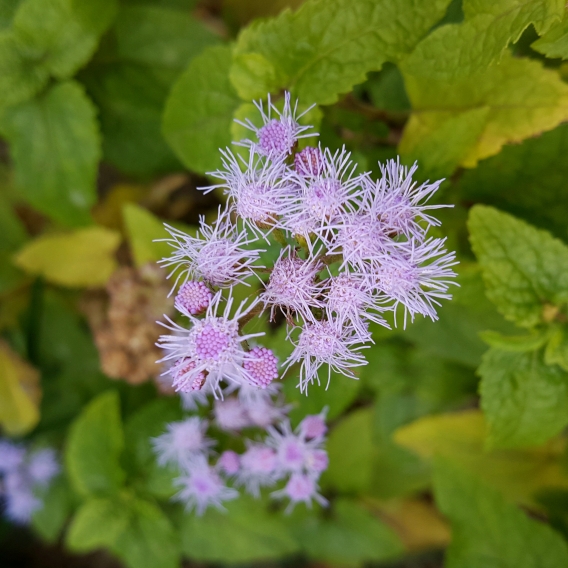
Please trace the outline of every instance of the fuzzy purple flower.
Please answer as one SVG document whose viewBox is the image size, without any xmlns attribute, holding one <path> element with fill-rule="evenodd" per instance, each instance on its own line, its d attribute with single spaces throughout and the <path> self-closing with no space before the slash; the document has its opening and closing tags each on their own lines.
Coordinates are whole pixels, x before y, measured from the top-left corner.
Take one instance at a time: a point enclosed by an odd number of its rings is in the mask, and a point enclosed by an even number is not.
<svg viewBox="0 0 568 568">
<path fill-rule="evenodd" d="M 183 310 L 194 315 L 200 314 L 207 309 L 213 297 L 213 293 L 211 291 L 203 282 L 190 280 L 184 283 L 180 288 L 175 299 L 175 306 L 179 311 Z"/>
</svg>

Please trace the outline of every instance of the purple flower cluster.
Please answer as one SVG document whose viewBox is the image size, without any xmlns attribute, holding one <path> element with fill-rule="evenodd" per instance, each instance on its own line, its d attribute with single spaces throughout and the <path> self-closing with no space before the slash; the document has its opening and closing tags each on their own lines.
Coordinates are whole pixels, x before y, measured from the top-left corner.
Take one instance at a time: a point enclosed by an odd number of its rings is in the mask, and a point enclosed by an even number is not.
<svg viewBox="0 0 568 568">
<path fill-rule="evenodd" d="M 327 431 L 324 411 L 318 415 L 306 416 L 294 431 L 286 415 L 289 407 L 283 405 L 276 384 L 264 390 L 245 385 L 236 389 L 233 384 L 223 391 L 223 399 L 215 399 L 211 420 L 195 415 L 167 425 L 167 432 L 152 440 L 158 463 L 163 466 L 174 466 L 180 473 L 175 482 L 180 489 L 175 498 L 200 515 L 210 506 L 223 510 L 223 502 L 238 497 L 240 488 L 258 498 L 262 489 L 280 484 L 281 488 L 272 492 L 272 497 L 289 499 L 288 511 L 301 501 L 310 507 L 313 500 L 323 505 L 328 502 L 319 494 L 318 479 L 329 463 L 327 453 L 323 448 Z M 215 441 L 206 435 L 210 426 L 224 431 L 235 437 L 243 435 L 243 430 L 252 427 L 259 427 L 265 430 L 264 440 L 250 437 L 245 438 L 246 449 L 240 453 L 228 449 L 219 454 L 214 451 Z"/>
<path fill-rule="evenodd" d="M 0 497 L 3 503 L 4 514 L 10 520 L 19 524 L 25 524 L 30 522 L 32 514 L 41 507 L 42 503 L 36 492 L 47 487 L 52 480 L 60 472 L 60 467 L 53 450 L 45 449 L 30 451 L 20 445 L 4 440 L 0 440 Z"/>
<path fill-rule="evenodd" d="M 166 326 L 172 333 L 161 337 L 159 344 L 165 351 L 174 388 L 185 393 L 204 390 L 218 396 L 224 383 L 265 388 L 279 375 L 273 354 L 260 346 L 249 348 L 249 340 L 263 334 L 245 334 L 242 329 L 249 319 L 266 311 L 273 320 L 280 311 L 284 315 L 293 351 L 283 365 L 286 370 L 299 368 L 299 388 L 306 393 L 309 385 L 320 380 L 320 368 L 328 367 L 323 379 L 328 385 L 332 371 L 354 378 L 353 368 L 367 364 L 362 351 L 372 343 L 369 322 L 388 327 L 386 312 L 404 311 L 404 325 L 418 313 L 435 321 L 440 300 L 450 299 L 449 286 L 454 283 L 455 253 L 445 250 L 445 239 L 432 236 L 429 230 L 441 223 L 430 213 L 443 205 L 427 205 L 441 182 L 417 184 L 413 179 L 417 165 L 408 168 L 393 159 L 380 166 L 381 174 L 378 180 L 358 168 L 345 148 L 335 151 L 317 146 L 298 147 L 314 134 L 309 126 L 301 126 L 297 107 L 286 92 L 281 111 L 268 97 L 268 109 L 257 103 L 263 123 L 259 128 L 248 120 L 240 124 L 253 132 L 255 140 L 239 141 L 240 152 L 222 151 L 222 168 L 210 174 L 220 182 L 203 190 L 222 190 L 228 199 L 213 225 L 201 220 L 199 233 L 194 238 L 168 226 L 173 254 L 162 261 L 183 283 L 176 298 L 176 308 L 191 322 L 189 330 L 170 320 Z M 232 311 L 232 288 L 238 284 L 251 285 L 263 281 L 260 293 Z M 282 248 L 269 267 L 258 264 L 275 242 Z"/>
</svg>

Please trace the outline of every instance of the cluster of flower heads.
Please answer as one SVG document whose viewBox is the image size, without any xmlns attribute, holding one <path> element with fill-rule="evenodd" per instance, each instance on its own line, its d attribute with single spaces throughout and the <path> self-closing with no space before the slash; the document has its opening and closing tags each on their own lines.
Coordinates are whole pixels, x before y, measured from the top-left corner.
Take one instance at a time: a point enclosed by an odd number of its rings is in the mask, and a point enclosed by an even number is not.
<svg viewBox="0 0 568 568">
<path fill-rule="evenodd" d="M 442 205 L 427 205 L 441 182 L 418 184 L 412 179 L 417 165 L 407 169 L 394 159 L 381 166 L 381 177 L 375 181 L 369 173 L 359 173 L 345 148 L 334 152 L 320 145 L 298 149 L 300 140 L 315 135 L 309 126 L 300 126 L 301 115 L 285 93 L 283 110 L 278 110 L 269 97 L 267 110 L 258 102 L 263 126 L 257 127 L 250 121 L 240 123 L 254 133 L 256 139 L 240 141 L 241 153 L 221 150 L 223 168 L 210 174 L 220 182 L 203 190 L 221 189 L 227 196 L 226 206 L 211 225 L 201 219 L 199 232 L 194 237 L 168 226 L 173 254 L 161 262 L 176 275 L 176 285 L 181 281 L 175 304 L 178 311 L 189 320 L 189 329 L 170 320 L 165 325 L 171 333 L 160 337 L 159 346 L 164 349 L 175 390 L 186 392 L 205 390 L 219 396 L 223 382 L 266 388 L 278 375 L 277 361 L 271 350 L 249 344 L 263 334 L 248 334 L 243 331 L 246 322 L 265 311 L 274 319 L 279 311 L 285 316 L 288 336 L 295 348 L 282 367 L 299 367 L 299 386 L 303 392 L 315 381 L 320 382 L 320 368 L 327 365 L 327 384 L 332 371 L 354 378 L 353 368 L 367 363 L 361 350 L 371 343 L 370 322 L 388 327 L 385 312 L 404 310 L 404 325 L 418 313 L 435 320 L 440 300 L 451 298 L 448 290 L 454 276 L 455 254 L 445 249 L 445 240 L 429 235 L 430 228 L 440 223 L 430 212 Z M 250 285 L 255 275 L 262 284 L 262 292 L 233 309 L 233 287 L 238 284 Z M 259 265 L 270 244 L 279 243 L 282 248 L 270 267 Z"/>
<path fill-rule="evenodd" d="M 215 399 L 211 420 L 194 414 L 180 421 L 168 424 L 166 432 L 152 441 L 159 465 L 175 467 L 180 472 L 175 482 L 179 489 L 175 499 L 184 503 L 189 510 L 194 510 L 200 515 L 210 506 L 223 510 L 223 502 L 239 497 L 239 488 L 258 498 L 262 488 L 273 488 L 278 484 L 280 488 L 271 492 L 273 497 L 289 499 L 288 511 L 301 501 L 310 507 L 314 500 L 324 506 L 327 502 L 319 493 L 318 479 L 329 463 L 327 453 L 323 448 L 327 429 L 324 410 L 318 415 L 307 415 L 293 431 L 287 416 L 288 407 L 283 405 L 276 384 L 264 390 L 245 386 L 238 389 L 229 387 L 222 398 Z M 246 449 L 240 453 L 229 449 L 219 453 L 215 451 L 216 440 L 206 435 L 211 426 L 241 438 L 245 427 L 259 427 L 265 430 L 263 441 L 250 437 L 245 439 Z M 197 409 L 204 401 L 193 395 L 183 395 L 182 400 L 185 408 Z"/>
<path fill-rule="evenodd" d="M 4 515 L 10 520 L 19 524 L 25 524 L 29 522 L 33 513 L 42 507 L 42 502 L 38 496 L 38 491 L 47 488 L 54 477 L 59 473 L 60 469 L 55 453 L 52 449 L 44 449 L 33 451 L 29 451 L 21 445 L 4 440 L 0 440 L 0 498 L 2 502 Z"/>
</svg>

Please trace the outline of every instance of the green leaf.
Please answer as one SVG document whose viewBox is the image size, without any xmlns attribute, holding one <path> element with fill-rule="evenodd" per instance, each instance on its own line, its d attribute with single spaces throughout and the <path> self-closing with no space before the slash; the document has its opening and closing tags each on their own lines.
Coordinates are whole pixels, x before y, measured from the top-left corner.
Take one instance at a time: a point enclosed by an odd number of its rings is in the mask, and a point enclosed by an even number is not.
<svg viewBox="0 0 568 568">
<path fill-rule="evenodd" d="M 457 184 L 463 200 L 492 205 L 520 217 L 552 232 L 557 236 L 568 240 L 568 228 L 566 221 L 568 214 L 568 203 L 565 197 L 566 185 L 565 181 L 568 174 L 568 162 L 562 158 L 568 154 L 568 125 L 564 124 L 535 138 L 531 138 L 518 145 L 506 146 L 498 155 L 483 161 L 474 169 L 465 171 Z"/>
<path fill-rule="evenodd" d="M 568 478 L 564 469 L 565 440 L 557 439 L 537 448 L 517 449 L 493 449 L 488 451 L 486 447 L 487 431 L 487 423 L 480 410 L 467 410 L 459 412 L 427 416 L 397 430 L 394 437 L 395 442 L 417 454 L 428 461 L 438 457 L 443 458 L 467 470 L 488 484 L 498 489 L 509 501 L 522 503 L 532 508 L 538 507 L 537 494 L 544 490 L 560 490 L 568 488 Z"/>
<path fill-rule="evenodd" d="M 364 81 L 366 73 L 379 69 L 386 60 L 396 60 L 411 51 L 417 43 L 444 14 L 450 0 L 356 0 L 309 0 L 295 12 L 285 11 L 275 18 L 257 22 L 240 33 L 235 49 L 235 56 L 252 53 L 260 55 L 272 65 L 263 67 L 265 74 L 259 77 L 259 66 L 251 66 L 248 78 L 244 68 L 238 61 L 239 71 L 231 76 L 239 92 L 250 94 L 250 85 L 257 81 L 270 86 L 274 75 L 283 77 L 280 86 L 290 89 L 306 104 L 333 104 L 339 95 L 350 91 L 354 85 Z"/>
<path fill-rule="evenodd" d="M 180 560 L 179 541 L 172 525 L 163 512 L 153 503 L 139 499 L 135 499 L 127 504 L 129 516 L 129 523 L 125 529 L 119 533 L 111 549 L 124 561 L 129 568 L 177 568 Z"/>
<path fill-rule="evenodd" d="M 0 241 L 0 293 L 15 288 L 22 280 L 22 274 L 13 263 L 12 254 L 25 243 L 28 237 L 25 229 L 22 223 L 16 214 L 12 205 L 4 195 L 0 194 L 0 231 L 3 237 Z"/>
<path fill-rule="evenodd" d="M 355 501 L 341 498 L 334 501 L 330 517 L 322 521 L 313 515 L 307 515 L 298 523 L 292 516 L 291 523 L 293 532 L 310 557 L 331 564 L 345 564 L 369 562 L 380 562 L 403 554 L 403 546 L 398 536 L 390 528 Z"/>
<path fill-rule="evenodd" d="M 509 43 L 517 41 L 524 30 L 532 23 L 540 34 L 562 18 L 564 13 L 564 4 L 562 0 L 539 0 L 528 2 L 521 0 L 465 0 L 463 4 L 465 19 L 462 23 L 441 26 L 424 39 L 405 63 L 406 71 L 414 76 L 446 81 L 470 75 L 486 68 L 501 57 Z"/>
<path fill-rule="evenodd" d="M 215 169 L 220 163 L 219 149 L 230 145 L 231 141 L 230 129 L 234 113 L 240 104 L 238 97 L 229 80 L 229 73 L 231 62 L 231 48 L 226 46 L 209 47 L 201 54 L 192 60 L 188 67 L 175 84 L 167 101 L 163 119 L 163 131 L 165 138 L 178 156 L 186 166 L 200 173 Z"/>
<path fill-rule="evenodd" d="M 115 231 L 101 227 L 94 226 L 89 228 L 81 229 L 70 233 L 50 235 L 44 234 L 24 246 L 15 257 L 15 263 L 27 273 L 44 276 L 48 281 L 61 285 L 73 287 L 103 286 L 117 266 L 114 254 L 120 243 L 120 234 Z"/>
<path fill-rule="evenodd" d="M 13 17 L 18 7 L 22 0 L 4 0 L 0 5 L 0 30 L 10 27 L 12 22 Z"/>
<path fill-rule="evenodd" d="M 472 246 L 482 268 L 488 296 L 496 305 L 503 315 L 520 326 L 530 328 L 545 320 L 544 304 L 559 306 L 568 301 L 568 247 L 545 231 L 539 230 L 518 219 L 490 207 L 476 205 L 470 212 L 468 224 Z"/>
<path fill-rule="evenodd" d="M 298 549 L 298 545 L 283 522 L 282 513 L 269 513 L 263 503 L 242 495 L 236 500 L 226 503 L 227 512 L 222 512 L 209 508 L 201 518 L 191 514 L 184 515 L 181 526 L 181 536 L 182 552 L 193 560 L 207 562 L 240 563 L 280 558 L 295 553 Z"/>
<path fill-rule="evenodd" d="M 544 365 L 541 352 L 512 352 L 491 348 L 484 357 L 479 370 L 482 380 L 480 387 L 481 406 L 488 420 L 488 444 L 493 447 L 508 447 L 527 446 L 541 444 L 561 431 L 568 422 L 568 374 L 557 367 Z"/>
<path fill-rule="evenodd" d="M 119 464 L 119 460 L 124 444 L 123 433 L 120 416 L 119 399 L 116 392 L 109 391 L 100 395 L 89 404 L 71 426 L 68 437 L 65 458 L 66 467 L 75 489 L 83 495 L 104 495 L 115 494 L 122 486 L 124 479 L 124 473 Z"/>
<path fill-rule="evenodd" d="M 558 365 L 568 372 L 568 331 L 567 326 L 555 328 L 546 347 L 544 355 L 544 360 L 547 365 Z"/>
<path fill-rule="evenodd" d="M 546 343 L 549 338 L 549 334 L 542 332 L 533 334 L 526 336 L 506 336 L 494 331 L 486 331 L 479 334 L 481 339 L 490 346 L 504 351 L 519 352 L 533 351 L 541 348 Z"/>
<path fill-rule="evenodd" d="M 29 102 L 6 110 L 0 120 L 0 131 L 8 140 L 15 168 L 16 184 L 22 195 L 31 205 L 64 225 L 73 226 L 90 223 L 89 209 L 96 201 L 96 180 L 98 161 L 100 157 L 100 143 L 94 108 L 81 87 L 72 81 L 55 85 L 40 97 Z"/>
<path fill-rule="evenodd" d="M 563 21 L 553 27 L 538 40 L 531 45 L 533 49 L 545 55 L 550 58 L 555 58 L 568 59 L 568 20 L 566 17 Z"/>
<path fill-rule="evenodd" d="M 82 553 L 102 548 L 109 548 L 113 546 L 119 537 L 125 530 L 129 523 L 129 512 L 122 500 L 100 499 L 88 499 L 77 512 L 72 521 L 66 535 L 66 544 L 71 551 Z"/>
<path fill-rule="evenodd" d="M 542 64 L 533 60 L 515 58 L 506 52 L 498 65 L 483 67 L 449 81 L 447 77 L 438 77 L 431 67 L 443 68 L 443 61 L 433 58 L 429 66 L 424 62 L 433 55 L 422 50 L 421 43 L 412 57 L 401 64 L 407 90 L 414 111 L 406 126 L 400 146 L 400 153 L 405 156 L 413 156 L 414 152 L 424 154 L 424 148 L 430 139 L 444 146 L 434 151 L 441 157 L 441 165 L 447 168 L 448 162 L 443 153 L 443 147 L 452 153 L 452 160 L 460 156 L 460 164 L 466 167 L 473 167 L 481 159 L 497 154 L 505 143 L 518 142 L 555 127 L 568 118 L 568 87 L 555 71 L 543 68 Z M 461 140 L 459 152 L 447 146 L 443 133 L 451 131 L 451 125 L 452 121 L 461 128 L 464 137 L 468 127 L 474 131 L 466 135 L 471 143 L 467 152 Z M 453 54 L 444 38 L 440 38 L 439 50 Z M 469 119 L 457 118 L 464 113 L 470 113 Z M 474 113 L 473 109 L 489 109 Z M 429 167 L 435 168 L 431 157 Z M 435 36 L 436 32 L 445 28 L 439 28 L 430 37 Z"/>
<path fill-rule="evenodd" d="M 450 520 L 453 528 L 452 541 L 446 555 L 446 568 L 472 568 L 476 567 L 493 568 L 556 568 L 560 566 L 568 565 L 568 547 L 559 534 L 555 533 L 550 527 L 539 521 L 527 517 L 525 513 L 514 506 L 506 503 L 499 493 L 458 468 L 440 460 L 435 469 L 434 484 L 437 503 L 441 510 Z"/>
<path fill-rule="evenodd" d="M 72 491 L 65 476 L 58 476 L 55 480 L 50 483 L 49 487 L 45 493 L 41 495 L 42 507 L 33 513 L 32 520 L 32 526 L 44 540 L 52 543 L 56 542 L 66 521 L 72 510 L 74 503 L 74 496 Z"/>
<path fill-rule="evenodd" d="M 14 17 L 13 30 L 19 44 L 28 53 L 31 60 L 50 74 L 59 79 L 69 78 L 90 59 L 96 48 L 99 37 L 112 22 L 116 9 L 116 0 L 98 0 L 86 3 L 79 0 L 23 0 Z"/>
<path fill-rule="evenodd" d="M 235 56 L 230 71 L 230 79 L 240 97 L 244 100 L 250 100 L 260 98 L 265 98 L 267 94 L 278 89 L 279 85 L 283 83 L 283 79 L 278 75 L 278 71 L 269 60 L 259 53 L 243 53 Z"/>
<path fill-rule="evenodd" d="M 139 267 L 149 262 L 154 262 L 170 255 L 171 251 L 171 247 L 167 243 L 162 241 L 156 242 L 156 239 L 164 239 L 169 237 L 162 221 L 158 219 L 147 210 L 133 203 L 128 203 L 123 209 L 123 214 L 127 236 L 136 266 Z"/>
</svg>

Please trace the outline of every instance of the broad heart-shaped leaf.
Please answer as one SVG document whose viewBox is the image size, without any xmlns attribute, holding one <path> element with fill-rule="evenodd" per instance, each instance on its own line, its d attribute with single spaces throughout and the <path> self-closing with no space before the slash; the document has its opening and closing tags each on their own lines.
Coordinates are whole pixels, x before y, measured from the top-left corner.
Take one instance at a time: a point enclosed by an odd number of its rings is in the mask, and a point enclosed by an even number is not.
<svg viewBox="0 0 568 568">
<path fill-rule="evenodd" d="M 491 207 L 478 205 L 471 209 L 468 222 L 471 244 L 482 268 L 488 296 L 496 305 L 503 315 L 523 327 L 532 327 L 546 320 L 545 306 L 549 304 L 560 307 L 568 301 L 568 246 L 551 236 L 548 232 L 537 229 L 524 222 Z"/>
<path fill-rule="evenodd" d="M 280 558 L 298 552 L 299 545 L 288 530 L 281 513 L 269 513 L 262 502 L 256 501 L 247 496 L 242 496 L 237 499 L 226 503 L 227 512 L 220 512 L 210 507 L 201 518 L 193 514 L 185 514 L 180 525 L 182 552 L 192 560 L 207 562 L 242 563 Z"/>
<path fill-rule="evenodd" d="M 339 498 L 333 504 L 330 514 L 325 520 L 315 515 L 299 510 L 292 515 L 289 523 L 292 531 L 310 558 L 335 565 L 348 565 L 366 562 L 380 562 L 400 555 L 403 551 L 402 543 L 394 531 L 354 500 Z"/>
<path fill-rule="evenodd" d="M 452 525 L 452 541 L 446 555 L 445 567 L 450 568 L 555 568 L 568 565 L 568 546 L 561 536 L 544 523 L 530 518 L 522 511 L 513 505 L 506 503 L 498 491 L 487 486 L 459 468 L 445 461 L 439 460 L 435 467 L 434 482 L 436 501 L 442 513 L 448 517 Z"/>
<path fill-rule="evenodd" d="M 564 469 L 565 439 L 559 438 L 537 448 L 517 449 L 486 449 L 487 423 L 482 413 L 478 409 L 465 411 L 427 416 L 397 430 L 394 437 L 395 442 L 416 453 L 426 460 L 441 457 L 462 467 L 503 493 L 509 500 L 527 505 L 533 508 L 539 506 L 535 496 L 539 491 L 568 489 L 568 477 Z"/>
<path fill-rule="evenodd" d="M 480 162 L 476 168 L 464 171 L 458 182 L 458 186 L 463 200 L 492 205 L 513 214 L 550 231 L 568 242 L 568 202 L 565 198 L 566 192 L 566 179 L 568 175 L 568 161 L 564 159 L 568 152 L 568 124 L 562 124 L 553 130 L 538 137 L 528 139 L 519 145 L 505 146 L 499 154 Z"/>
<path fill-rule="evenodd" d="M 168 238 L 169 234 L 164 227 L 163 222 L 158 219 L 147 210 L 135 204 L 129 203 L 123 208 L 123 214 L 127 236 L 136 266 L 140 267 L 144 264 L 150 262 L 154 262 L 170 255 L 171 251 L 171 247 L 165 242 L 155 240 Z"/>
<path fill-rule="evenodd" d="M 350 91 L 353 85 L 363 82 L 367 73 L 379 69 L 385 61 L 398 59 L 412 50 L 417 43 L 444 14 L 450 0 L 309 0 L 295 12 L 285 11 L 275 18 L 251 25 L 240 34 L 235 47 L 236 62 L 240 72 L 230 75 L 240 93 L 253 94 L 250 87 L 260 80 L 268 86 L 288 88 L 306 104 L 330 104 L 335 102 L 340 94 Z M 241 59 L 242 55 L 252 53 L 262 55 L 262 67 L 256 62 Z M 281 80 L 280 85 L 274 85 L 275 80 Z"/>
<path fill-rule="evenodd" d="M 39 412 L 38 407 L 41 394 L 39 387 L 39 374 L 31 365 L 22 359 L 5 343 L 1 340 L 0 345 L 0 424 L 8 435 L 23 435 L 35 427 L 39 420 Z"/>
<path fill-rule="evenodd" d="M 124 439 L 121 421 L 118 394 L 113 391 L 106 391 L 88 404 L 69 430 L 65 455 L 65 462 L 68 474 L 75 489 L 83 495 L 109 495 L 116 494 L 121 487 L 124 480 L 124 473 L 120 465 L 119 460 L 124 444 Z"/>
<path fill-rule="evenodd" d="M 451 81 L 424 73 L 422 66 L 415 66 L 410 58 L 401 65 L 413 112 L 405 129 L 400 147 L 401 154 L 410 157 L 423 151 L 424 145 L 430 140 L 445 144 L 444 139 L 436 132 L 447 127 L 448 120 L 457 121 L 460 114 L 472 113 L 473 109 L 488 108 L 488 112 L 471 115 L 471 126 L 477 136 L 467 136 L 473 142 L 467 152 L 462 151 L 461 166 L 474 167 L 478 160 L 497 154 L 505 143 L 518 142 L 552 128 L 568 118 L 568 86 L 562 82 L 557 72 L 543 68 L 542 64 L 533 60 L 515 58 L 507 52 L 499 63 L 456 78 Z M 447 164 L 442 149 L 436 150 L 442 157 L 441 165 Z M 436 164 L 428 163 L 432 170 Z M 448 151 L 455 152 L 448 147 Z"/>
<path fill-rule="evenodd" d="M 16 184 L 22 195 L 31 205 L 67 227 L 90 223 L 89 209 L 96 201 L 96 180 L 98 161 L 100 157 L 100 142 L 94 107 L 78 83 L 70 81 L 55 85 L 39 97 L 31 101 L 5 110 L 0 117 L 0 131 L 10 143 L 10 151 L 14 162 Z"/>
<path fill-rule="evenodd" d="M 538 40 L 531 45 L 532 48 L 550 58 L 557 58 L 568 59 L 568 18 L 565 18 L 563 21 L 553 27 Z"/>
<path fill-rule="evenodd" d="M 495 447 L 511 447 L 536 445 L 544 442 L 561 431 L 568 422 L 568 373 L 556 366 L 549 366 L 544 363 L 542 351 L 518 353 L 491 348 L 486 354 L 478 371 L 482 378 L 480 387 L 481 405 L 488 421 L 488 445 Z"/>
<path fill-rule="evenodd" d="M 73 287 L 92 287 L 104 285 L 117 266 L 114 254 L 121 240 L 118 232 L 101 227 L 94 226 L 67 233 L 50 235 L 46 234 L 39 237 L 25 245 L 15 256 L 15 263 L 26 272 L 45 277 L 48 281 L 61 285 Z"/>
<path fill-rule="evenodd" d="M 29 55 L 29 64 L 33 62 L 58 79 L 65 79 L 71 76 L 90 59 L 96 48 L 99 37 L 111 23 L 116 13 L 117 0 L 92 0 L 85 2 L 78 0 L 24 0 L 14 16 L 13 29 L 19 44 Z"/>
<path fill-rule="evenodd" d="M 174 85 L 166 103 L 162 127 L 165 138 L 183 163 L 189 168 L 201 173 L 213 170 L 220 165 L 219 149 L 230 145 L 231 141 L 230 129 L 234 113 L 240 104 L 238 97 L 228 78 L 231 61 L 231 48 L 227 46 L 216 46 L 205 49 L 200 55 L 193 59 L 186 70 Z"/>
<path fill-rule="evenodd" d="M 450 24 L 439 27 L 421 42 L 405 63 L 406 73 L 427 80 L 445 81 L 448 88 L 452 84 L 447 82 L 484 70 L 492 63 L 500 58 L 509 43 L 516 41 L 529 25 L 533 24 L 539 33 L 543 33 L 553 24 L 560 21 L 564 13 L 564 0 L 535 0 L 528 2 L 521 0 L 465 0 L 463 6 L 465 21 L 459 24 Z"/>
</svg>

